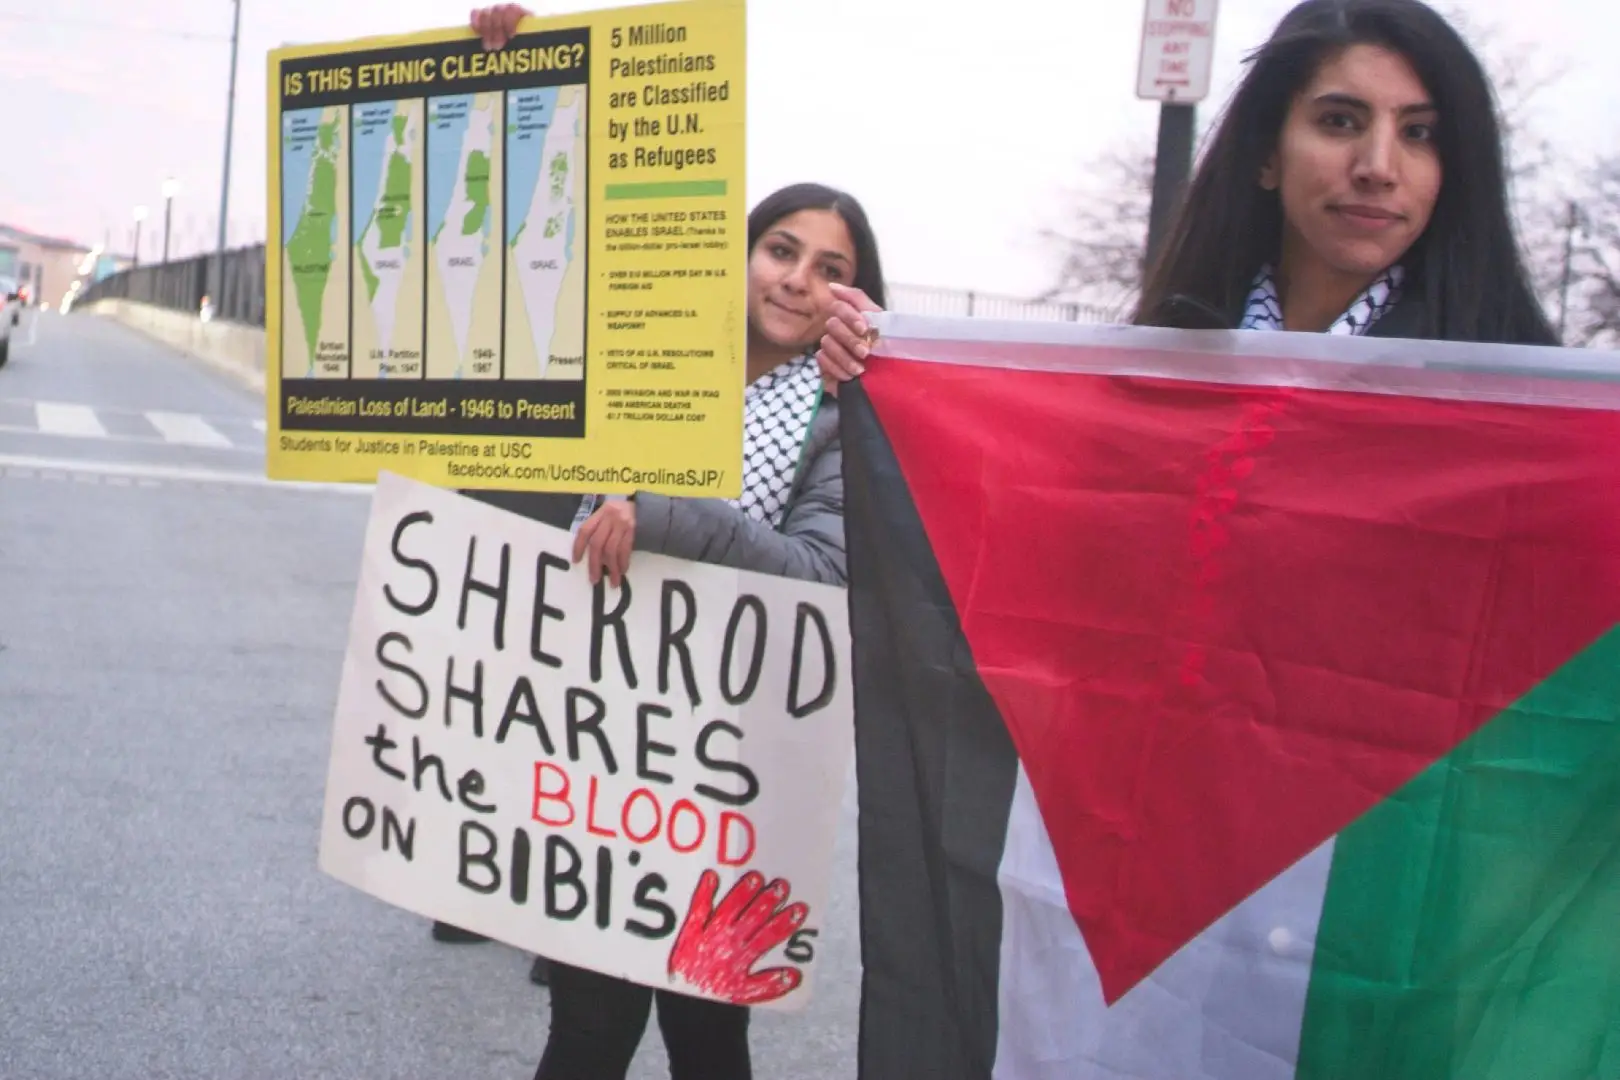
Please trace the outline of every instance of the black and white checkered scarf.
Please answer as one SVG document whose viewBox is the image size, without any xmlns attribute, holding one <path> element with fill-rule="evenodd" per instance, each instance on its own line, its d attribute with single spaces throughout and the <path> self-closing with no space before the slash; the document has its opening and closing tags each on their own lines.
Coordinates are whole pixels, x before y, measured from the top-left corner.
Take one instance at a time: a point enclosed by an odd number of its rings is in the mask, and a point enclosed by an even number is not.
<svg viewBox="0 0 1620 1080">
<path fill-rule="evenodd" d="M 742 495 L 731 503 L 752 518 L 776 529 L 784 516 L 812 420 L 820 403 L 823 386 L 815 356 L 807 354 L 785 363 L 756 380 L 746 391 Z"/>
<path fill-rule="evenodd" d="M 753 519 L 777 529 L 785 513 L 809 429 L 821 401 L 823 386 L 816 360 L 810 353 L 784 363 L 749 386 L 745 395 L 743 490 L 739 498 L 728 501 Z M 576 532 L 603 502 L 622 500 L 625 496 L 584 496 L 570 529 Z"/>
<path fill-rule="evenodd" d="M 1397 265 L 1389 268 L 1371 283 L 1330 326 L 1327 333 L 1355 336 L 1365 334 L 1370 327 L 1399 301 L 1404 274 L 1403 268 Z M 1262 267 L 1253 284 L 1239 329 L 1283 330 L 1284 324 L 1273 268 L 1267 265 Z"/>
</svg>

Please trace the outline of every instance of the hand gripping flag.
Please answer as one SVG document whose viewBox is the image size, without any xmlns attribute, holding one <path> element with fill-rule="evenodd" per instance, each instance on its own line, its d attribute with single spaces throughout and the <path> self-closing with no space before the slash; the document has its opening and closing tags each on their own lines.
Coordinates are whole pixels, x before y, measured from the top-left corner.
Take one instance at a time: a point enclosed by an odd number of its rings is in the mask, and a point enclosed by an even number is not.
<svg viewBox="0 0 1620 1080">
<path fill-rule="evenodd" d="M 860 1061 L 863 1080 L 1269 1080 L 1612 1080 L 1620 1075 L 1620 375 L 1617 357 L 1561 350 L 1247 332 L 1207 334 L 888 317 L 868 375 L 842 390 L 857 728 L 864 977 Z"/>
</svg>

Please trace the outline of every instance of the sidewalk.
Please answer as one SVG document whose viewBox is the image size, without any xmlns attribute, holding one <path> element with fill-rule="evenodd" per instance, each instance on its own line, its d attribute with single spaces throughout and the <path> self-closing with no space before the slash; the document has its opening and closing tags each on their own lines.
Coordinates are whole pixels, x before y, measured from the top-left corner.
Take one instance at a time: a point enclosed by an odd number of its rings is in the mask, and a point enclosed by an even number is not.
<svg viewBox="0 0 1620 1080">
<path fill-rule="evenodd" d="M 204 321 L 194 313 L 171 310 L 140 302 L 121 299 L 102 299 L 83 305 L 83 312 L 113 319 L 163 343 L 203 360 L 237 379 L 252 390 L 263 393 L 265 385 L 264 361 L 266 348 L 264 329 L 225 321 Z"/>
</svg>

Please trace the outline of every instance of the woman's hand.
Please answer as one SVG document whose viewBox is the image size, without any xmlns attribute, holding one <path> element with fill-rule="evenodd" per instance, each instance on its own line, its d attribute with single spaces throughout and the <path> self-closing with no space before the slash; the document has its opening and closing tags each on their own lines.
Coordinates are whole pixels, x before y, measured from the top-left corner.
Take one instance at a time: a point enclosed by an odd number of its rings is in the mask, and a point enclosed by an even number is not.
<svg viewBox="0 0 1620 1080">
<path fill-rule="evenodd" d="M 852 379 L 864 373 L 864 362 L 877 335 L 862 314 L 883 310 L 858 289 L 832 283 L 829 287 L 836 300 L 830 307 L 826 333 L 821 340 L 821 347 L 817 355 L 818 365 L 828 391 L 836 396 L 838 383 Z"/>
<path fill-rule="evenodd" d="M 528 9 L 516 3 L 505 3 L 472 10 L 470 18 L 471 27 L 481 38 L 486 49 L 497 50 L 504 48 L 516 32 L 520 20 L 532 14 Z"/>
<path fill-rule="evenodd" d="M 573 557 L 575 565 L 589 555 L 589 578 L 593 586 L 599 582 L 605 569 L 612 587 L 618 588 L 629 565 L 635 535 L 635 509 L 633 500 L 624 499 L 608 501 L 594 512 L 579 530 L 574 542 Z"/>
</svg>

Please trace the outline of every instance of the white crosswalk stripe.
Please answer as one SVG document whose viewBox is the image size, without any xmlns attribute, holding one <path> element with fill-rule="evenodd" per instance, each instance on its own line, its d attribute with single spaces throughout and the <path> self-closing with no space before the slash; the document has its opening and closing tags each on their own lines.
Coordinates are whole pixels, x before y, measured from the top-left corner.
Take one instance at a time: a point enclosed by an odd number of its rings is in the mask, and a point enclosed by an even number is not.
<svg viewBox="0 0 1620 1080">
<path fill-rule="evenodd" d="M 40 431 L 49 434 L 89 437 L 105 437 L 108 433 L 92 408 L 82 405 L 44 402 L 37 402 L 35 406 L 36 422 Z"/>
<path fill-rule="evenodd" d="M 262 417 L 250 415 L 209 415 L 161 409 L 148 410 L 0 396 L 0 435 L 11 434 L 58 436 L 259 454 L 264 451 L 266 423 Z"/>
<path fill-rule="evenodd" d="M 229 439 L 200 416 L 154 411 L 148 411 L 144 415 L 166 442 L 196 446 L 229 447 L 233 445 Z"/>
</svg>

